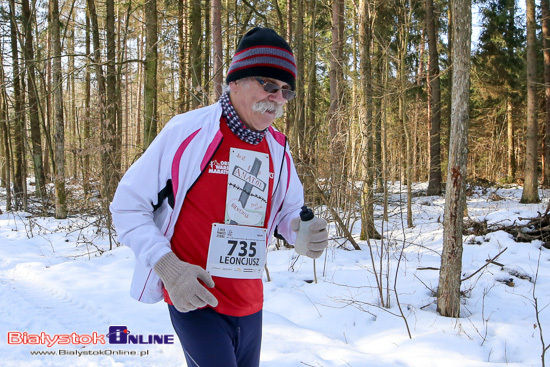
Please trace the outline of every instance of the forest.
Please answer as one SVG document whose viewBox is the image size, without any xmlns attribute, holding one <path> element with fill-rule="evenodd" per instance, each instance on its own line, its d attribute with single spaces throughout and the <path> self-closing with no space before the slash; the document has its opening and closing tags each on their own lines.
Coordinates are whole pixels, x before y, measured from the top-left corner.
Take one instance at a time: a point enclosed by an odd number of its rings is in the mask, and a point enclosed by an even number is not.
<svg viewBox="0 0 550 367">
<path fill-rule="evenodd" d="M 346 331 L 362 341 L 368 330 L 376 341 L 396 317 L 403 320 L 410 340 L 409 319 L 423 317 L 416 325 L 411 322 L 412 335 L 442 328 L 426 355 L 456 345 L 457 338 L 447 331 L 462 325 L 482 341 L 475 361 L 522 362 L 539 358 L 512 351 L 512 339 L 525 344 L 522 350 L 532 350 L 533 338 L 540 338 L 542 366 L 549 348 L 540 317 L 549 304 L 535 292 L 540 268 L 539 287 L 548 287 L 546 272 L 548 237 L 535 238 L 539 233 L 550 234 L 550 205 L 546 206 L 550 185 L 550 0 L 121 0 L 8 0 L 0 2 L 0 188 L 1 252 L 2 292 L 13 294 L 0 302 L 7 323 L 14 330 L 32 315 L 34 324 L 57 328 L 57 315 L 40 313 L 72 306 L 68 321 L 89 327 L 96 319 L 116 323 L 126 315 L 103 316 L 101 308 L 109 304 L 122 313 L 130 310 L 111 301 L 127 290 L 122 278 L 110 266 L 131 269 L 129 250 L 118 245 L 108 208 L 120 179 L 173 116 L 217 102 L 240 38 L 254 26 L 271 27 L 290 43 L 297 63 L 296 96 L 273 126 L 287 135 L 298 173 L 305 187 L 305 202 L 329 221 L 331 246 L 325 252 L 324 265 L 313 262 L 315 279 L 301 279 L 308 259 L 293 257 L 284 251 L 271 251 L 271 274 L 280 281 L 266 284 L 266 308 L 272 312 L 294 304 L 297 289 L 303 303 L 315 306 L 308 313 L 332 315 L 340 321 L 340 301 L 330 295 L 351 293 L 343 302 L 361 312 L 338 326 L 348 346 Z M 266 333 L 272 345 L 292 344 L 271 365 L 281 366 L 297 342 Z M 109 287 L 100 281 L 91 285 L 101 303 L 83 291 L 84 273 L 95 279 L 110 273 Z M 375 318 L 359 333 L 353 327 L 374 309 L 385 309 L 375 329 Z M 317 331 L 317 320 L 296 312 L 289 318 L 306 328 Z M 457 319 L 452 328 L 439 318 L 437 327 L 432 327 L 432 311 Z M 498 314 L 510 320 L 510 338 L 498 324 Z M 314 301 L 302 289 L 317 281 L 317 270 L 322 274 L 322 286 L 307 288 Z M 335 343 L 311 343 L 320 354 Z M 132 305 L 135 324 L 147 313 Z M 397 292 L 397 274 L 408 280 L 399 284 L 407 291 Z M 172 352 L 162 357 L 170 363 L 181 358 Z M 81 304 L 95 316 L 89 319 L 81 315 Z M 366 355 L 377 360 L 376 342 Z M 278 327 L 284 313 L 267 323 Z M 393 365 L 393 351 L 381 365 Z M 502 305 L 511 304 L 509 313 L 500 313 Z M 417 280 L 430 291 L 419 292 Z M 28 359 L 24 349 L 16 361 Z M 453 353 L 437 358 L 455 360 Z M 311 358 L 305 350 L 298 360 Z M 13 311 L 12 296 L 20 306 Z M 160 323 L 149 320 L 151 330 Z"/>
<path fill-rule="evenodd" d="M 241 36 L 254 26 L 273 27 L 291 43 L 298 66 L 297 97 L 275 126 L 289 137 L 311 203 L 328 199 L 338 209 L 355 208 L 365 190 L 383 191 L 384 183 L 398 180 L 405 183 L 429 181 L 428 194 L 442 194 L 446 177 L 451 123 L 453 16 L 451 1 L 413 0 L 377 1 L 316 0 L 226 1 L 174 0 L 158 1 L 46 1 L 10 0 L 0 7 L 0 167 L 2 187 L 8 187 L 8 208 L 28 208 L 31 199 L 39 210 L 62 218 L 75 209 L 75 185 L 88 197 L 95 195 L 108 203 L 119 178 L 173 115 L 216 102 L 232 56 Z M 474 25 L 479 31 L 470 52 L 467 180 L 474 182 L 501 183 L 533 181 L 533 170 L 536 184 L 550 185 L 550 120 L 547 112 L 550 102 L 550 65 L 548 29 L 548 1 L 519 3 L 513 0 L 476 1 Z M 535 142 L 535 160 L 527 159 L 531 140 Z M 32 178 L 36 189 L 29 193 L 27 178 Z M 370 187 L 357 191 L 358 182 Z"/>
</svg>

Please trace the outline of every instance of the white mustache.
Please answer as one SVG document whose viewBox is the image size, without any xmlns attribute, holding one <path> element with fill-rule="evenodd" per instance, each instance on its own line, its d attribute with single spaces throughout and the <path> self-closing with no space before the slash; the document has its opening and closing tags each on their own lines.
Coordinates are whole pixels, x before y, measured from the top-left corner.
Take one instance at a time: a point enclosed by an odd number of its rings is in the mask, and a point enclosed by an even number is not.
<svg viewBox="0 0 550 367">
<path fill-rule="evenodd" d="M 260 101 L 255 103 L 252 107 L 252 110 L 256 112 L 263 113 L 267 111 L 274 111 L 275 115 L 275 118 L 278 118 L 282 116 L 284 112 L 283 106 L 278 104 L 274 102 L 263 100 L 265 101 Z"/>
</svg>

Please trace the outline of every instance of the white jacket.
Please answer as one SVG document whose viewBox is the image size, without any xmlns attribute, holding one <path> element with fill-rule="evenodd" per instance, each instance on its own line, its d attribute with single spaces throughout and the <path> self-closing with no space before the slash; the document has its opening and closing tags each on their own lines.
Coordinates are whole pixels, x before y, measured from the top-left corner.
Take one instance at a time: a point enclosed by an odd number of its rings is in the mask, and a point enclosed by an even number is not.
<svg viewBox="0 0 550 367">
<path fill-rule="evenodd" d="M 222 140 L 222 135 L 219 126 L 222 110 L 219 103 L 173 117 L 143 154 L 128 170 L 120 182 L 110 207 L 119 242 L 132 248 L 137 260 L 130 292 L 133 297 L 142 302 L 153 303 L 160 301 L 163 297 L 161 280 L 153 270 L 153 266 L 162 256 L 171 251 L 170 242 L 178 216 L 187 192 L 206 168 Z M 296 171 L 285 136 L 271 126 L 265 136 L 268 143 L 274 167 L 274 180 L 271 213 L 268 225 L 268 239 L 276 229 L 289 243 L 294 243 L 295 235 L 290 226 L 290 221 L 298 215 L 303 202 L 303 188 Z M 161 193 L 168 191 L 174 194 L 167 201 Z"/>
</svg>

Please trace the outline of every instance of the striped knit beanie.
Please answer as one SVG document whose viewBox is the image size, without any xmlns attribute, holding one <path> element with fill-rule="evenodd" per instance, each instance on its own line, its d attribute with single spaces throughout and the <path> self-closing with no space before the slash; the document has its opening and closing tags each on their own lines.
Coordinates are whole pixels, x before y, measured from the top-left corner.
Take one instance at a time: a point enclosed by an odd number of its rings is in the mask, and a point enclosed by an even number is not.
<svg viewBox="0 0 550 367">
<path fill-rule="evenodd" d="M 233 57 L 226 79 L 226 83 L 237 80 L 242 78 L 255 76 L 273 78 L 284 82 L 290 85 L 291 89 L 295 90 L 296 67 L 295 60 L 289 44 L 272 29 L 256 27 L 251 30 L 243 36 Z"/>
</svg>

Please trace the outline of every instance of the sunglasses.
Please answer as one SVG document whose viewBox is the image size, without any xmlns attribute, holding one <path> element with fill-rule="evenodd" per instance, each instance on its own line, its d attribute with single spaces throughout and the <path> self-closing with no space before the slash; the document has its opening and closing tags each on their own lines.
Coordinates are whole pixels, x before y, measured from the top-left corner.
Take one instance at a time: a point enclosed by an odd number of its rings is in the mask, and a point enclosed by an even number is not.
<svg viewBox="0 0 550 367">
<path fill-rule="evenodd" d="M 295 96 L 295 91 L 288 89 L 282 88 L 275 84 L 270 82 L 267 82 L 262 79 L 258 77 L 254 78 L 262 85 L 264 90 L 269 93 L 276 93 L 280 90 L 282 91 L 282 95 L 284 99 L 289 100 L 293 99 Z"/>
</svg>

